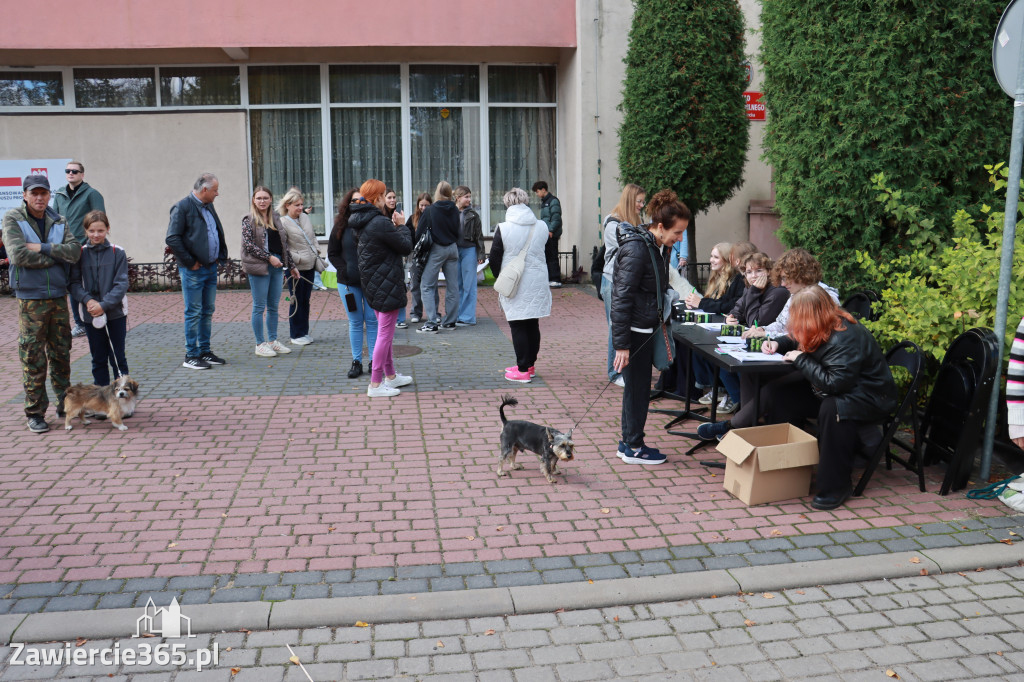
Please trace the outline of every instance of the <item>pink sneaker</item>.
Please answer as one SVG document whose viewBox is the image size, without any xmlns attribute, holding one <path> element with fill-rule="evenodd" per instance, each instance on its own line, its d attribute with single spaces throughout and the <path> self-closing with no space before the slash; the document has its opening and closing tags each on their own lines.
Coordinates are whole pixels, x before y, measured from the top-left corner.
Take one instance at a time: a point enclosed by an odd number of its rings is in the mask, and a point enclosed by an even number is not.
<svg viewBox="0 0 1024 682">
<path fill-rule="evenodd" d="M 518 366 L 511 366 L 504 369 L 505 373 L 514 372 L 518 372 Z M 528 370 L 529 375 L 532 379 L 535 375 L 535 367 L 531 366 Z"/>
<path fill-rule="evenodd" d="M 531 383 L 531 377 L 529 372 L 520 372 L 517 367 L 512 367 L 505 371 L 505 378 L 510 381 L 521 383 Z"/>
</svg>

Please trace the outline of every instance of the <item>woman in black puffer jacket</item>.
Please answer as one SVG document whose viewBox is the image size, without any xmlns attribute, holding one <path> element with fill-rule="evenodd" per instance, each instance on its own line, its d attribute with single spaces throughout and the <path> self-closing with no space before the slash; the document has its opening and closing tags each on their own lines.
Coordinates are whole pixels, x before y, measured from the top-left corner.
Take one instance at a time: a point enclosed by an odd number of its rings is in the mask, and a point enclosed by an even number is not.
<svg viewBox="0 0 1024 682">
<path fill-rule="evenodd" d="M 359 191 L 363 198 L 351 206 L 348 225 L 359 232 L 358 255 L 358 269 L 364 295 L 377 316 L 378 332 L 373 352 L 371 378 L 367 393 L 372 397 L 390 397 L 400 394 L 399 387 L 412 383 L 412 377 L 395 373 L 392 351 L 392 346 L 399 309 L 406 305 L 407 299 L 402 258 L 410 253 L 412 245 L 408 230 L 404 226 L 398 227 L 384 214 L 386 185 L 379 180 L 371 179 L 363 183 Z"/>
<path fill-rule="evenodd" d="M 762 349 L 764 353 L 780 352 L 799 370 L 799 374 L 789 375 L 804 380 L 775 380 L 764 387 L 763 399 L 768 405 L 766 420 L 769 424 L 789 422 L 800 427 L 806 418 L 817 417 L 819 457 L 817 476 L 818 495 L 810 503 L 816 509 L 831 510 L 841 506 L 851 493 L 850 477 L 853 460 L 861 446 L 859 434 L 861 427 L 882 422 L 896 408 L 897 396 L 894 381 L 881 349 L 869 331 L 833 301 L 828 292 L 816 285 L 793 294 L 786 336 L 764 343 Z"/>
<path fill-rule="evenodd" d="M 611 294 L 612 343 L 615 350 L 614 370 L 622 374 L 625 382 L 622 409 L 622 439 L 618 445 L 617 455 L 627 463 L 646 464 L 659 464 L 665 461 L 665 455 L 644 445 L 644 427 L 646 422 L 651 384 L 654 343 L 659 342 L 654 333 L 663 321 L 658 316 L 659 303 L 668 287 L 668 250 L 680 238 L 691 220 L 690 210 L 669 190 L 663 190 L 654 195 L 647 207 L 652 220 L 648 226 L 636 227 L 624 222 L 619 224 L 618 233 L 619 248 L 616 256 Z M 655 267 L 660 271 L 656 280 Z M 660 279 L 660 288 L 655 284 Z"/>
</svg>

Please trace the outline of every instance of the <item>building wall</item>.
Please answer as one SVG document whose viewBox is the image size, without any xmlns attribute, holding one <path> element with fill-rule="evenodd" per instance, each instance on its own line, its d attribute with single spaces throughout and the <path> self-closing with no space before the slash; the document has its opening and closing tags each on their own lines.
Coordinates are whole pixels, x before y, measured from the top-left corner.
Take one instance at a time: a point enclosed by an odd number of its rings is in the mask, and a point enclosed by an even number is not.
<svg viewBox="0 0 1024 682">
<path fill-rule="evenodd" d="M 248 210 L 249 196 L 245 114 L 241 112 L 111 115 L 90 114 L 7 116 L 0 128 L 0 158 L 75 158 L 86 164 L 86 181 L 103 195 L 111 225 L 111 241 L 124 247 L 135 262 L 162 262 L 170 206 L 189 193 L 200 172 L 211 171 L 220 179 L 220 195 L 214 204 L 225 228 L 229 255 L 238 259 L 241 238 L 240 217 Z M 64 180 L 51 180 L 55 190 Z"/>
</svg>

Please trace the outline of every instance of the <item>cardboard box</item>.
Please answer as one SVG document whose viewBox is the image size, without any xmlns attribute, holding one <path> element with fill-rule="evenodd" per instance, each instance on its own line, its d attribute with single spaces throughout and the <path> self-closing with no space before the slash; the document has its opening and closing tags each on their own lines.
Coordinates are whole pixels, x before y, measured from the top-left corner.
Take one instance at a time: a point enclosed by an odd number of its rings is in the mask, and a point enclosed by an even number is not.
<svg viewBox="0 0 1024 682">
<path fill-rule="evenodd" d="M 716 448 L 727 458 L 724 486 L 727 491 L 748 505 L 754 505 L 809 496 L 812 469 L 819 460 L 817 439 L 788 423 L 730 430 Z"/>
</svg>

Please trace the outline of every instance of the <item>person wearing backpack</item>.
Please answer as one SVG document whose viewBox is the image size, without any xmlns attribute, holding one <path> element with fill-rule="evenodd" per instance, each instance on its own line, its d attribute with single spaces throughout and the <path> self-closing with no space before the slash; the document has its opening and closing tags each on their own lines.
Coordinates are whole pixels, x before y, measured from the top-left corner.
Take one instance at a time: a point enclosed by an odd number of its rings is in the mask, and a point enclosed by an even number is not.
<svg viewBox="0 0 1024 682">
<path fill-rule="evenodd" d="M 624 381 L 620 373 L 613 368 L 615 353 L 612 341 L 611 312 L 611 291 L 615 266 L 615 257 L 618 250 L 618 227 L 623 223 L 638 227 L 642 221 L 641 215 L 646 199 L 646 192 L 637 184 L 629 183 L 624 187 L 618 203 L 606 217 L 603 224 L 603 240 L 605 248 L 605 254 L 600 291 L 605 306 L 606 320 L 609 328 L 608 334 L 607 371 L 609 380 L 620 387 L 624 387 Z"/>
</svg>

